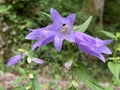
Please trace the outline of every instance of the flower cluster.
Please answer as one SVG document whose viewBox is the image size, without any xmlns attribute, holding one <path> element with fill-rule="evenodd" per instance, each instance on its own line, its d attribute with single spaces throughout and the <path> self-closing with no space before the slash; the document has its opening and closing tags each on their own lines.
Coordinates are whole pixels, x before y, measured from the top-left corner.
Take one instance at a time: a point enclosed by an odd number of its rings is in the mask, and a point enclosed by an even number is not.
<svg viewBox="0 0 120 90">
<path fill-rule="evenodd" d="M 113 41 L 111 40 L 101 40 L 97 38 L 91 37 L 91 36 L 81 32 L 75 31 L 73 31 L 73 26 L 75 18 L 75 14 L 71 14 L 69 15 L 65 18 L 61 17 L 61 16 L 55 9 L 51 8 L 50 10 L 50 14 L 53 22 L 54 23 L 50 25 L 43 28 L 30 30 L 33 31 L 29 33 L 26 37 L 26 39 L 32 40 L 36 40 L 36 41 L 33 46 L 32 48 L 33 50 L 38 47 L 40 47 L 54 41 L 54 45 L 57 50 L 60 51 L 62 47 L 62 43 L 64 39 L 70 42 L 76 43 L 77 44 L 79 49 L 88 54 L 92 56 L 95 56 L 102 60 L 104 63 L 105 61 L 105 59 L 103 55 L 101 54 L 103 53 L 110 54 L 112 53 L 110 49 L 105 46 L 107 44 Z"/>
<path fill-rule="evenodd" d="M 30 40 L 34 40 L 37 41 L 33 44 L 32 49 L 33 50 L 37 48 L 38 47 L 44 46 L 45 45 L 49 43 L 54 41 L 54 45 L 57 51 L 61 51 L 62 47 L 62 44 L 63 40 L 66 40 L 73 43 L 76 43 L 79 49 L 88 54 L 92 56 L 94 56 L 98 58 L 104 62 L 105 62 L 105 59 L 103 55 L 102 55 L 103 53 L 110 54 L 112 53 L 110 49 L 106 47 L 107 44 L 112 42 L 112 40 L 101 40 L 97 38 L 91 37 L 91 36 L 81 32 L 75 31 L 73 31 L 73 26 L 75 18 L 75 14 L 71 14 L 69 15 L 65 18 L 62 17 L 55 9 L 51 8 L 50 10 L 50 14 L 53 22 L 52 24 L 42 28 L 36 29 L 28 29 L 31 31 L 26 37 L 26 39 Z M 20 55 L 17 61 L 23 57 L 21 56 Z M 12 59 L 14 60 L 13 57 Z M 17 55 L 16 57 L 18 57 Z"/>
</svg>

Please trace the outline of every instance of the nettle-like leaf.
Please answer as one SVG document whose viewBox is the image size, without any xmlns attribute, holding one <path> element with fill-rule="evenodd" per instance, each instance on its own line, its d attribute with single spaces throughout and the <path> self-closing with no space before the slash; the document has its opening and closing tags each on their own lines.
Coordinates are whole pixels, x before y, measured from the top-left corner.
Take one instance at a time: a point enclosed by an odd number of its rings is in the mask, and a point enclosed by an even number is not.
<svg viewBox="0 0 120 90">
<path fill-rule="evenodd" d="M 82 64 L 78 64 L 80 65 L 77 67 L 73 67 L 72 70 L 74 75 L 81 80 L 90 88 L 93 90 L 105 90 L 105 88 L 100 85 L 99 84 L 95 79 L 91 77 L 89 73 L 88 74 L 89 70 Z"/>
<path fill-rule="evenodd" d="M 90 16 L 82 25 L 74 26 L 73 29 L 76 30 L 80 31 L 81 32 L 85 32 L 89 25 L 92 19 L 92 16 Z"/>
<path fill-rule="evenodd" d="M 120 68 L 120 64 L 118 63 L 116 63 L 111 61 L 109 62 L 108 63 L 108 67 L 109 69 L 116 79 L 119 79 Z"/>
<path fill-rule="evenodd" d="M 102 33 L 111 38 L 115 38 L 115 35 L 113 33 L 106 31 L 99 31 Z"/>
</svg>

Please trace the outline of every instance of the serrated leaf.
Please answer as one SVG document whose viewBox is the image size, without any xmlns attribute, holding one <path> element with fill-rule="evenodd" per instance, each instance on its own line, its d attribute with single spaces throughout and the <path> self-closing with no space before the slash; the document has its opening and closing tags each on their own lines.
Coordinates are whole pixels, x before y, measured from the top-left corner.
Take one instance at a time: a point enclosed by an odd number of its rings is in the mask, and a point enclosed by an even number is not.
<svg viewBox="0 0 120 90">
<path fill-rule="evenodd" d="M 111 62 L 112 61 L 108 62 L 108 67 L 109 69 L 116 79 L 119 79 L 120 68 L 120 64 L 119 63 Z"/>
<path fill-rule="evenodd" d="M 72 70 L 74 72 L 74 76 L 75 75 L 81 80 L 89 87 L 93 90 L 105 90 L 105 88 L 98 84 L 98 82 L 90 76 L 88 72 L 89 72 L 86 67 L 82 64 L 80 64 L 79 67 L 73 67 Z"/>
<path fill-rule="evenodd" d="M 85 32 L 89 25 L 92 19 L 92 16 L 90 16 L 82 25 L 76 26 L 75 25 L 74 30 L 77 30 L 81 32 Z"/>
<path fill-rule="evenodd" d="M 102 33 L 111 38 L 115 38 L 115 35 L 113 33 L 106 31 L 99 31 Z"/>
</svg>

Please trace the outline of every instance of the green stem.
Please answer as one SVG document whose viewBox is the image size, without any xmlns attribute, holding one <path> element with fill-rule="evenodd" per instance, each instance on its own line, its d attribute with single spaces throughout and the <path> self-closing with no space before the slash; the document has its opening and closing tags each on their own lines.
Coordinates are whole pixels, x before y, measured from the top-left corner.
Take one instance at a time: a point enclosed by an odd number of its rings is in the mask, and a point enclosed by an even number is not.
<svg viewBox="0 0 120 90">
<path fill-rule="evenodd" d="M 115 58 L 117 55 L 117 41 L 115 40 L 114 52 L 113 57 Z M 114 61 L 116 62 L 116 58 Z"/>
<path fill-rule="evenodd" d="M 32 90 L 35 90 L 35 87 L 33 79 L 31 79 L 32 85 Z"/>
<path fill-rule="evenodd" d="M 34 79 L 34 75 L 32 79 L 29 75 L 29 77 L 32 83 L 32 90 L 35 90 Z M 29 63 L 27 66 L 28 71 L 28 75 L 33 73 L 31 73 L 32 71 Z"/>
</svg>

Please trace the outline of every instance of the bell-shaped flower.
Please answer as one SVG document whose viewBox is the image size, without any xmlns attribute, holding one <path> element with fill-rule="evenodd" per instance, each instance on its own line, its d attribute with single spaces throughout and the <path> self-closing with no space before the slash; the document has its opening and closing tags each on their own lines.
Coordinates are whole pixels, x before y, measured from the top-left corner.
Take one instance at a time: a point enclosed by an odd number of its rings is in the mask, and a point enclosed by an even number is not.
<svg viewBox="0 0 120 90">
<path fill-rule="evenodd" d="M 112 42 L 112 40 L 102 40 L 98 38 L 91 37 L 91 36 L 81 32 L 76 32 L 74 33 L 75 37 L 75 40 L 77 44 L 79 49 L 88 54 L 92 56 L 94 56 L 100 59 L 104 62 L 105 62 L 105 57 L 104 59 L 103 53 L 106 54 L 112 54 L 111 50 L 106 46 L 108 44 Z"/>
<path fill-rule="evenodd" d="M 22 53 L 24 54 L 19 54 L 12 57 L 8 60 L 7 65 L 10 66 L 16 64 L 23 58 L 26 56 L 26 53 Z"/>
<path fill-rule="evenodd" d="M 43 64 L 43 60 L 37 58 L 33 58 L 33 62 L 34 62 L 38 64 Z"/>
<path fill-rule="evenodd" d="M 75 16 L 75 14 L 71 14 L 69 15 L 65 18 L 61 17 L 61 16 L 55 9 L 51 8 L 50 10 L 50 14 L 53 22 L 54 23 L 43 28 L 30 30 L 33 31 L 27 35 L 26 38 L 27 39 L 32 40 L 36 40 L 36 41 L 32 47 L 32 51 L 33 50 L 38 47 L 40 47 L 49 43 L 53 41 L 54 41 L 54 45 L 57 50 L 60 51 L 62 47 L 62 43 L 64 39 L 70 42 L 75 42 L 74 34 L 73 31 L 72 32 Z"/>
<path fill-rule="evenodd" d="M 32 49 L 33 50 L 37 48 L 38 47 L 40 47 L 49 43 L 53 41 L 54 39 L 54 34 L 51 29 L 52 29 L 53 25 L 49 25 L 49 26 L 43 28 L 37 29 L 29 29 L 33 32 L 30 32 L 26 37 L 26 39 L 31 40 L 35 40 L 37 41 L 33 44 Z"/>
<path fill-rule="evenodd" d="M 60 51 L 62 47 L 62 43 L 64 39 L 70 42 L 75 42 L 73 31 L 73 26 L 75 18 L 75 14 L 71 14 L 69 15 L 65 18 L 61 17 L 61 16 L 55 9 L 51 8 L 50 11 L 50 13 L 53 23 L 54 26 L 52 30 L 56 33 L 55 34 L 54 45 L 57 50 Z"/>
</svg>

